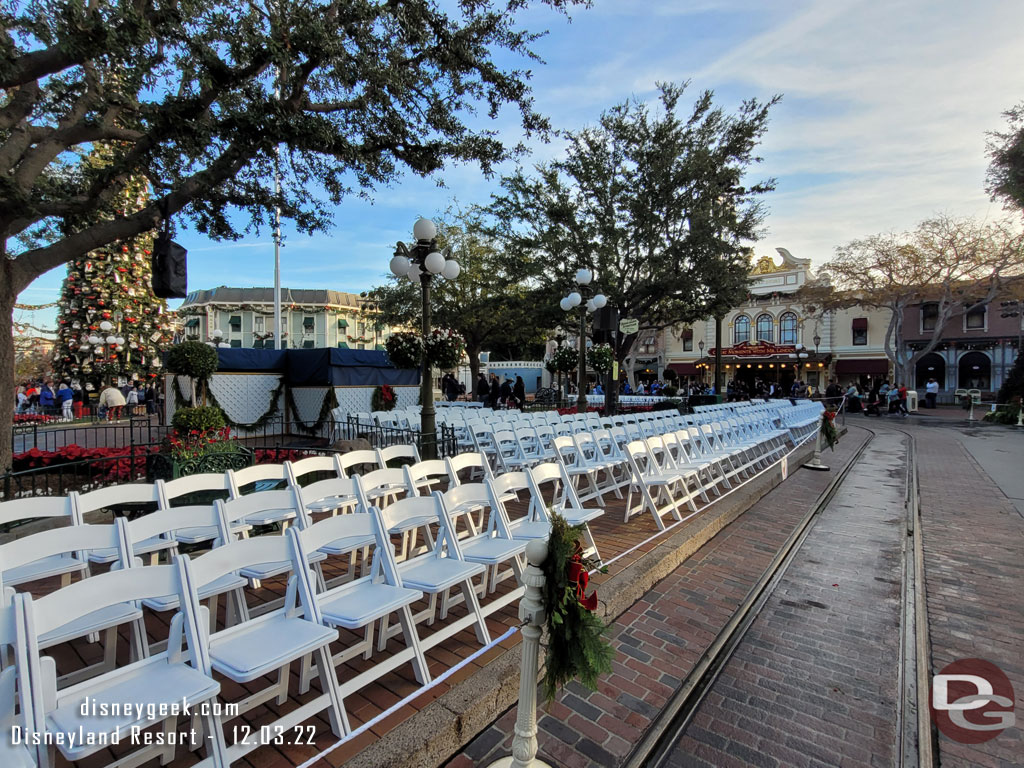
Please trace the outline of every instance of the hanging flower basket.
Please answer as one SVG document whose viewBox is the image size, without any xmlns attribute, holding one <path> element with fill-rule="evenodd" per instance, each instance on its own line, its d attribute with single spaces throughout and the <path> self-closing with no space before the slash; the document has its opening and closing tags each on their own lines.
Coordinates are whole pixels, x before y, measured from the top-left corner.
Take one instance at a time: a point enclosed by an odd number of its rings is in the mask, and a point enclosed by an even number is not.
<svg viewBox="0 0 1024 768">
<path fill-rule="evenodd" d="M 451 329 L 445 328 L 436 328 L 426 337 L 424 345 L 427 359 L 431 366 L 440 369 L 455 369 L 461 363 L 465 347 L 465 342 L 462 336 Z"/>
<path fill-rule="evenodd" d="M 419 335 L 409 332 L 399 332 L 391 335 L 384 344 L 391 363 L 396 369 L 416 369 L 420 367 L 423 350 L 422 340 Z"/>
<path fill-rule="evenodd" d="M 614 355 L 610 346 L 606 344 L 593 345 L 587 352 L 587 359 L 589 367 L 598 373 L 605 373 L 612 370 L 614 359 Z"/>
<path fill-rule="evenodd" d="M 566 373 L 575 369 L 577 365 L 578 355 L 577 351 L 570 347 L 561 347 L 551 356 L 550 361 L 554 366 L 555 371 Z"/>
</svg>

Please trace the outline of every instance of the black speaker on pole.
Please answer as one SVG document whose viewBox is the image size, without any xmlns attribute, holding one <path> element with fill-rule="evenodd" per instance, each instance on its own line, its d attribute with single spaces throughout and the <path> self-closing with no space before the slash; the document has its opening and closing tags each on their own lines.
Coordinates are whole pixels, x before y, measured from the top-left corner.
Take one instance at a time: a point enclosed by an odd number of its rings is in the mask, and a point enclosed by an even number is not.
<svg viewBox="0 0 1024 768">
<path fill-rule="evenodd" d="M 165 231 L 159 234 L 155 243 L 152 258 L 152 286 L 154 295 L 161 298 L 185 298 L 187 294 L 187 250 L 170 239 L 170 234 Z"/>
<path fill-rule="evenodd" d="M 612 331 L 617 330 L 619 319 L 619 313 L 616 307 L 610 305 L 606 305 L 595 312 L 594 316 L 593 325 L 594 330 L 601 331 Z"/>
</svg>

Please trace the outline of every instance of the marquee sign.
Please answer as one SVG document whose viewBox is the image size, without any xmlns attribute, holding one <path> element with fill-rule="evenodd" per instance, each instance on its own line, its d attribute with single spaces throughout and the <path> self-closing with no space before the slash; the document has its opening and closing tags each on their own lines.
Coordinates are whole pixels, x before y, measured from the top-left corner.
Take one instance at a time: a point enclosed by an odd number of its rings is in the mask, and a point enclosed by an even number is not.
<svg viewBox="0 0 1024 768">
<path fill-rule="evenodd" d="M 765 342 L 742 342 L 732 347 L 722 348 L 722 356 L 747 357 L 763 357 L 786 354 L 795 354 L 797 350 L 794 345 L 778 345 Z M 715 348 L 710 348 L 707 356 L 714 356 L 716 352 Z"/>
</svg>

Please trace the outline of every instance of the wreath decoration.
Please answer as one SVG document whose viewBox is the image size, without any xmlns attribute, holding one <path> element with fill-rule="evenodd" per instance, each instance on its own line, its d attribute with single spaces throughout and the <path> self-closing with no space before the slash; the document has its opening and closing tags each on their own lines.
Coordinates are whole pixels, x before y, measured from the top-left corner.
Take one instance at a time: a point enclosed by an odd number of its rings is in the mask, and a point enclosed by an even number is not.
<svg viewBox="0 0 1024 768">
<path fill-rule="evenodd" d="M 836 411 L 825 410 L 822 415 L 821 431 L 823 436 L 827 443 L 829 448 L 834 451 L 834 446 L 839 442 L 839 435 L 834 423 L 836 415 Z"/>
<path fill-rule="evenodd" d="M 608 628 L 594 612 L 597 606 L 596 592 L 586 596 L 590 570 L 597 564 L 583 555 L 582 538 L 583 526 L 572 526 L 557 512 L 551 511 L 552 527 L 548 542 L 548 555 L 543 564 L 546 579 L 544 597 L 548 637 L 543 684 L 546 699 L 550 704 L 559 688 L 576 678 L 592 690 L 596 690 L 599 676 L 611 671 L 614 650 L 605 637 Z"/>
<path fill-rule="evenodd" d="M 396 406 L 396 394 L 391 386 L 385 384 L 375 388 L 371 397 L 371 411 L 388 411 L 393 410 Z"/>
<path fill-rule="evenodd" d="M 420 336 L 411 332 L 398 332 L 393 334 L 386 340 L 385 347 L 391 364 L 397 369 L 416 369 L 420 367 L 423 351 L 423 343 Z"/>
<path fill-rule="evenodd" d="M 605 373 L 612 370 L 614 359 L 614 354 L 609 344 L 601 344 L 592 346 L 588 349 L 587 356 L 588 365 L 597 373 Z"/>
</svg>

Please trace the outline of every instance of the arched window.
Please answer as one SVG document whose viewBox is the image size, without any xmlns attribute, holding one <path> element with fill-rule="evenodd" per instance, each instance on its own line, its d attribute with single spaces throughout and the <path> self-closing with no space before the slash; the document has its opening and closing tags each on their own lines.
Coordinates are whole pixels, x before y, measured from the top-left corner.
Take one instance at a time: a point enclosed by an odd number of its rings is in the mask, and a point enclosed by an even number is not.
<svg viewBox="0 0 1024 768">
<path fill-rule="evenodd" d="M 797 333 L 798 325 L 797 316 L 791 312 L 787 312 L 782 315 L 779 322 L 780 345 L 795 345 L 797 342 Z"/>
<path fill-rule="evenodd" d="M 737 344 L 750 341 L 751 322 L 749 317 L 745 315 L 739 315 L 734 322 L 734 344 Z"/>
<path fill-rule="evenodd" d="M 774 324 L 772 316 L 766 313 L 758 316 L 756 323 L 756 337 L 758 341 L 762 341 L 772 343 L 774 338 Z"/>
</svg>

